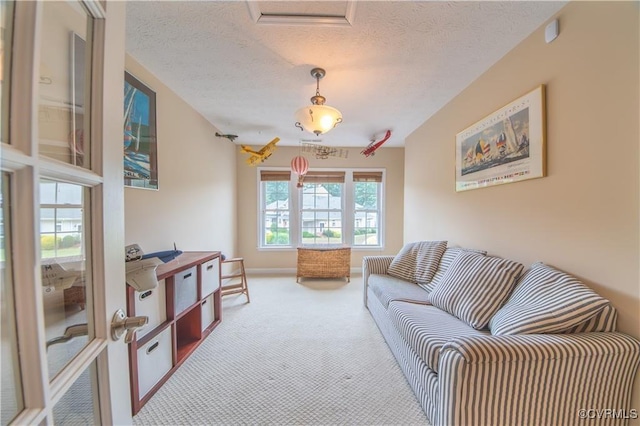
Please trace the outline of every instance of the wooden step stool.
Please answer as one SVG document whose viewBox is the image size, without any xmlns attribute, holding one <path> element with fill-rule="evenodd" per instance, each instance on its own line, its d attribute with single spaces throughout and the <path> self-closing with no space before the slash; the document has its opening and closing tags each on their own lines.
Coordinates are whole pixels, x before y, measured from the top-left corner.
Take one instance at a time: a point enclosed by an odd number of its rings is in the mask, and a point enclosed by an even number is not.
<svg viewBox="0 0 640 426">
<path fill-rule="evenodd" d="M 222 261 L 223 264 L 230 263 L 239 263 L 239 269 L 234 270 L 231 274 L 221 276 L 222 283 L 221 284 L 221 296 L 225 296 L 235 294 L 245 294 L 247 298 L 247 303 L 250 303 L 249 291 L 246 276 L 243 260 L 242 257 L 236 258 L 226 259 Z"/>
</svg>

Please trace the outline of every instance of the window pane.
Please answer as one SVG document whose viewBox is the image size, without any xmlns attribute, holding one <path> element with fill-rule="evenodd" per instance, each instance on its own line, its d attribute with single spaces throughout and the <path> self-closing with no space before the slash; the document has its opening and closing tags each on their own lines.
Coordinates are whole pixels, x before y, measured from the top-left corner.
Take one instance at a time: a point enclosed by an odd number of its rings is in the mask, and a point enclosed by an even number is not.
<svg viewBox="0 0 640 426">
<path fill-rule="evenodd" d="M 263 197 L 263 213 L 264 229 L 262 230 L 263 238 L 263 245 L 268 246 L 288 246 L 291 244 L 289 228 L 290 224 L 289 211 L 289 182 L 277 181 L 262 181 Z"/>
<path fill-rule="evenodd" d="M 40 234 L 43 295 L 49 374 L 51 379 L 88 343 L 93 334 L 93 328 L 90 299 L 91 289 L 91 277 L 87 267 L 91 264 L 88 256 L 87 243 L 90 239 L 86 231 L 87 216 L 89 201 L 89 189 L 78 185 L 42 180 L 40 187 L 41 200 L 48 200 L 47 204 L 41 202 L 40 217 Z"/>
<path fill-rule="evenodd" d="M 42 26 L 39 70 L 40 78 L 38 87 L 39 97 L 38 125 L 40 154 L 71 164 L 89 168 L 89 139 L 90 95 L 89 84 L 91 80 L 90 27 L 91 21 L 78 1 L 42 2 Z"/>
<path fill-rule="evenodd" d="M 356 209 L 377 209 L 378 205 L 377 199 L 378 187 L 379 183 L 370 183 L 357 183 L 354 185 L 355 189 Z"/>
<path fill-rule="evenodd" d="M 6 425 L 18 414 L 24 409 L 18 352 L 18 343 L 16 330 L 15 305 L 13 291 L 12 262 L 11 256 L 10 213 L 9 174 L 2 172 L 0 179 L 1 190 L 0 197 L 0 204 L 2 211 L 0 218 L 0 282 L 1 350 L 0 354 L 1 376 L 1 399 L 0 422 L 2 426 Z"/>
<path fill-rule="evenodd" d="M 57 182 L 41 181 L 40 184 L 40 201 L 42 205 L 50 204 L 52 205 L 56 203 L 57 189 Z"/>
<path fill-rule="evenodd" d="M 354 230 L 354 245 L 379 245 L 378 232 L 377 228 L 378 218 L 377 212 L 356 212 L 356 216 Z"/>
<path fill-rule="evenodd" d="M 302 244 L 342 244 L 342 238 L 342 183 L 308 183 L 303 185 L 302 198 L 302 211 L 301 215 L 302 229 Z"/>
<path fill-rule="evenodd" d="M 99 424 L 99 408 L 97 404 L 97 385 L 96 362 L 94 361 L 89 368 L 86 369 L 57 403 L 53 409 L 53 416 L 54 424 L 63 425 L 94 425 Z"/>
<path fill-rule="evenodd" d="M 341 212 L 315 211 L 304 211 L 302 214 L 302 244 L 342 244 Z"/>
<path fill-rule="evenodd" d="M 380 189 L 382 184 L 377 182 L 356 182 L 354 185 L 355 203 L 354 210 L 354 226 L 353 245 L 376 246 L 380 245 L 379 232 L 379 212 L 380 208 L 379 197 Z"/>
<path fill-rule="evenodd" d="M 66 204 L 81 205 L 83 189 L 78 185 L 63 183 L 57 183 L 56 204 Z"/>
<path fill-rule="evenodd" d="M 10 79 L 13 24 L 13 1 L 2 1 L 0 4 L 0 90 L 1 106 L 0 129 L 0 141 L 3 143 L 10 143 L 8 136 L 8 128 L 9 116 L 8 112 L 10 95 Z"/>
</svg>

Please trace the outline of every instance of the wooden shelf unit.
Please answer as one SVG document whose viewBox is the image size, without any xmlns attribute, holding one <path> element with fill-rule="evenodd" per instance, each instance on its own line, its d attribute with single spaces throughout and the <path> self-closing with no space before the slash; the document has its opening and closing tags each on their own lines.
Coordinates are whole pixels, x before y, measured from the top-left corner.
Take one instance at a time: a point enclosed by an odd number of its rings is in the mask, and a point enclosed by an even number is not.
<svg viewBox="0 0 640 426">
<path fill-rule="evenodd" d="M 127 286 L 127 304 L 128 316 L 145 315 L 150 316 L 150 330 L 146 330 L 129 345 L 130 378 L 133 415 L 137 414 L 142 407 L 215 328 L 222 321 L 221 298 L 221 252 L 184 252 L 173 260 L 157 267 L 156 273 L 159 283 L 158 287 L 150 291 L 137 292 L 134 288 Z"/>
</svg>

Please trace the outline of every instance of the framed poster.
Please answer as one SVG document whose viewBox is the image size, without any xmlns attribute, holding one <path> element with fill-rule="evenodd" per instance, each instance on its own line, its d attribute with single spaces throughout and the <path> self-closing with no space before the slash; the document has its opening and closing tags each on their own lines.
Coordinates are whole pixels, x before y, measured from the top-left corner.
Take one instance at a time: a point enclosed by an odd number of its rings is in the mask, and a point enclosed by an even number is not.
<svg viewBox="0 0 640 426">
<path fill-rule="evenodd" d="M 124 107 L 124 185 L 131 187 L 158 190 L 156 119 L 156 99 L 155 94 L 152 90 L 130 74 L 125 71 Z"/>
<path fill-rule="evenodd" d="M 542 85 L 474 124 L 456 135 L 456 192 L 514 182 L 546 176 L 545 163 L 545 87 Z"/>
</svg>

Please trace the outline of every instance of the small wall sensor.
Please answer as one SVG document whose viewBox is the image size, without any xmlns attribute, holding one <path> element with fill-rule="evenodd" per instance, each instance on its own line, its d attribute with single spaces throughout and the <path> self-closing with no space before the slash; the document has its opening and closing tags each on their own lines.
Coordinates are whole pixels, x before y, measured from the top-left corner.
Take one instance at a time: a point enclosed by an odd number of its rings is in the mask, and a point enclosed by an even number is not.
<svg viewBox="0 0 640 426">
<path fill-rule="evenodd" d="M 546 43 L 549 43 L 556 39 L 559 33 L 559 23 L 557 19 L 555 19 L 555 20 L 548 24 L 545 29 L 545 39 Z"/>
</svg>

